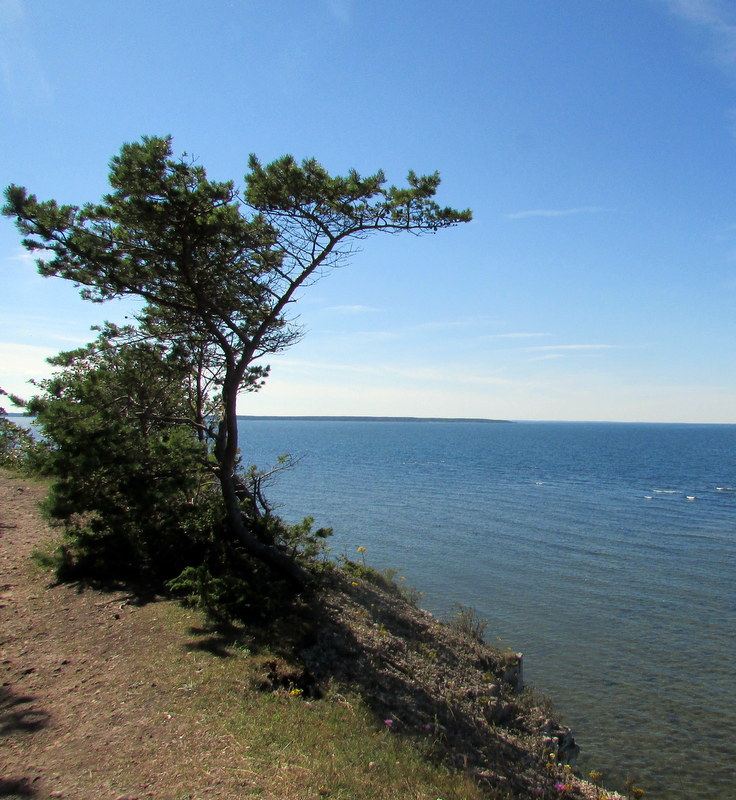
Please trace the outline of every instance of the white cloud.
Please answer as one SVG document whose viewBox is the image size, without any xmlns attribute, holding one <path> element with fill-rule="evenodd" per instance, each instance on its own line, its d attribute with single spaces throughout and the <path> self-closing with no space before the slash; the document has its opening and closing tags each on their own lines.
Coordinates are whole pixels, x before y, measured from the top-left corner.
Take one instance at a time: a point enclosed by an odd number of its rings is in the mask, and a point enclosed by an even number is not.
<svg viewBox="0 0 736 800">
<path fill-rule="evenodd" d="M 41 379 L 51 375 L 52 367 L 46 362 L 47 358 L 56 355 L 57 351 L 51 348 L 39 346 L 6 342 L 0 342 L 0 386 L 8 392 L 23 397 L 27 397 L 34 392 L 29 385 L 30 379 Z"/>
<path fill-rule="evenodd" d="M 31 32 L 26 17 L 24 5 L 20 0 L 0 0 L 0 70 L 9 106 L 16 117 L 46 105 L 52 100 L 53 92 L 32 42 Z"/>
<path fill-rule="evenodd" d="M 375 312 L 381 310 L 376 307 L 356 304 L 357 305 L 339 305 L 327 307 L 325 310 L 348 314 L 359 314 L 371 312 Z"/>
<path fill-rule="evenodd" d="M 528 332 L 520 332 L 516 333 L 491 334 L 486 338 L 522 339 L 544 337 L 550 336 L 552 333 L 543 332 L 536 333 Z"/>
<path fill-rule="evenodd" d="M 660 0 L 673 14 L 698 26 L 713 38 L 714 57 L 721 65 L 730 67 L 736 64 L 736 8 L 733 3 L 720 0 Z"/>
<path fill-rule="evenodd" d="M 243 414 L 468 417 L 514 419 L 643 421 L 666 422 L 736 422 L 736 391 L 728 387 L 652 384 L 603 373 L 588 373 L 582 380 L 580 374 L 559 371 L 544 380 L 505 380 L 489 374 L 458 372 L 451 375 L 440 369 L 377 365 L 363 366 L 360 372 L 347 365 L 342 365 L 343 372 L 331 372 L 332 365 L 312 364 L 314 371 L 290 369 L 281 361 L 262 391 L 241 397 L 238 412 Z"/>
<path fill-rule="evenodd" d="M 602 344 L 573 344 L 569 345 L 548 345 L 525 348 L 525 350 L 534 351 L 556 351 L 563 350 L 567 351 L 572 350 L 592 350 L 615 349 L 620 348 L 620 345 Z"/>
<path fill-rule="evenodd" d="M 0 21 L 5 25 L 19 22 L 23 17 L 23 8 L 21 0 L 0 0 Z"/>
<path fill-rule="evenodd" d="M 341 23 L 345 25 L 350 24 L 352 20 L 353 4 L 353 0 L 326 0 L 326 5 L 330 13 Z"/>
<path fill-rule="evenodd" d="M 477 316 L 451 320 L 443 320 L 421 323 L 411 326 L 408 330 L 416 331 L 439 330 L 465 328 L 470 327 L 476 329 L 482 326 L 495 325 L 499 324 L 497 320 L 491 317 L 483 316 Z"/>
<path fill-rule="evenodd" d="M 671 11 L 679 16 L 706 27 L 714 32 L 729 35 L 736 35 L 736 15 L 734 7 L 718 0 L 662 0 Z"/>
<path fill-rule="evenodd" d="M 545 217 L 550 218 L 563 217 L 583 214 L 598 213 L 603 211 L 603 207 L 591 206 L 564 209 L 535 209 L 509 213 L 505 215 L 507 219 L 519 219 L 533 217 Z"/>
</svg>

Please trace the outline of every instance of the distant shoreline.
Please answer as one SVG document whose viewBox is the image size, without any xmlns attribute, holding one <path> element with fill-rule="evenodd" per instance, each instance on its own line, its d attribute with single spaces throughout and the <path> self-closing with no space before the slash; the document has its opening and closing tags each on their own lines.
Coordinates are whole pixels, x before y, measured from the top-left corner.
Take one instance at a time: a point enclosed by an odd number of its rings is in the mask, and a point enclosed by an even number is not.
<svg viewBox="0 0 736 800">
<path fill-rule="evenodd" d="M 511 423 L 513 420 L 477 418 L 454 418 L 420 417 L 367 416 L 353 416 L 307 415 L 303 416 L 295 415 L 236 415 L 239 420 L 264 421 L 326 421 L 349 422 L 421 422 L 444 423 Z M 28 418 L 28 414 L 13 412 L 7 412 L 6 416 L 10 418 Z"/>
<path fill-rule="evenodd" d="M 297 416 L 238 415 L 238 420 L 263 421 L 324 421 L 347 422 L 415 422 L 448 423 L 511 423 L 511 420 L 476 418 L 453 418 L 419 417 L 368 416 L 321 416 L 317 415 Z"/>
</svg>

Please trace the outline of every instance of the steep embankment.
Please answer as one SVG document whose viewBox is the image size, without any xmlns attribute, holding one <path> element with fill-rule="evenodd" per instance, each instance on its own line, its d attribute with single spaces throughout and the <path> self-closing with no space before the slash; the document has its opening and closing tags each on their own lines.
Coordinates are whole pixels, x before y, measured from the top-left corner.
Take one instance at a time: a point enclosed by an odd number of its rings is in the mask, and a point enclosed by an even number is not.
<svg viewBox="0 0 736 800">
<path fill-rule="evenodd" d="M 356 785 L 366 787 L 360 797 L 469 798 L 467 786 L 477 785 L 488 796 L 555 797 L 564 783 L 567 796 L 603 796 L 574 780 L 564 769 L 545 766 L 548 751 L 570 743 L 566 733 L 516 690 L 520 667 L 516 654 L 494 651 L 359 576 L 337 575 L 330 591 L 310 601 L 306 616 L 282 620 L 284 632 L 265 649 L 246 631 L 219 632 L 205 626 L 200 615 L 168 601 L 144 602 L 126 592 L 83 591 L 75 586 L 48 586 L 48 576 L 33 569 L 29 553 L 53 535 L 36 510 L 45 488 L 0 472 L 0 598 L 2 685 L 0 692 L 0 796 L 98 800 L 149 798 L 285 798 L 358 797 Z M 396 794 L 396 783 L 410 768 L 404 738 L 423 756 L 459 769 L 459 779 L 436 767 L 416 768 L 412 784 Z"/>
</svg>

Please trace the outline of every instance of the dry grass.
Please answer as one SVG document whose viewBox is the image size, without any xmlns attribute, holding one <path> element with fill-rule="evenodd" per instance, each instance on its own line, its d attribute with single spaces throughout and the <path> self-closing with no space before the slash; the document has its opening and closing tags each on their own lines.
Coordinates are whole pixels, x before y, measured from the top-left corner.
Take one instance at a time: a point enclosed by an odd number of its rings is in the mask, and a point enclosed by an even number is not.
<svg viewBox="0 0 736 800">
<path fill-rule="evenodd" d="M 158 604 L 158 617 L 165 615 L 168 626 L 185 627 L 197 634 L 183 660 L 185 671 L 161 654 L 159 668 L 168 682 L 179 682 L 188 709 L 222 744 L 220 765 L 240 776 L 244 797 L 286 800 L 313 800 L 318 797 L 339 800 L 386 800 L 400 798 L 423 800 L 481 800 L 489 797 L 472 777 L 433 762 L 430 756 L 436 742 L 429 736 L 424 742 L 402 736 L 379 718 L 359 697 L 347 695 L 330 686 L 319 700 L 287 686 L 272 689 L 269 674 L 277 660 L 281 674 L 298 673 L 302 665 L 289 663 L 267 651 L 254 654 L 242 645 L 242 633 L 230 632 L 219 634 L 191 623 L 204 623 L 196 614 L 169 603 Z"/>
</svg>

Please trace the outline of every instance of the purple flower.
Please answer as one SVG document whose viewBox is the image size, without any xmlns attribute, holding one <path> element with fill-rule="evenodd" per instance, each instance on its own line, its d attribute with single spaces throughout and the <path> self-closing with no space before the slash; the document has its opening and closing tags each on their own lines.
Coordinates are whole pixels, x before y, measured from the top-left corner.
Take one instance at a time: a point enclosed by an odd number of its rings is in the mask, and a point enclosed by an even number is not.
<svg viewBox="0 0 736 800">
<path fill-rule="evenodd" d="M 388 719 L 384 721 L 387 726 L 391 726 L 392 725 L 394 721 L 390 719 Z"/>
</svg>

